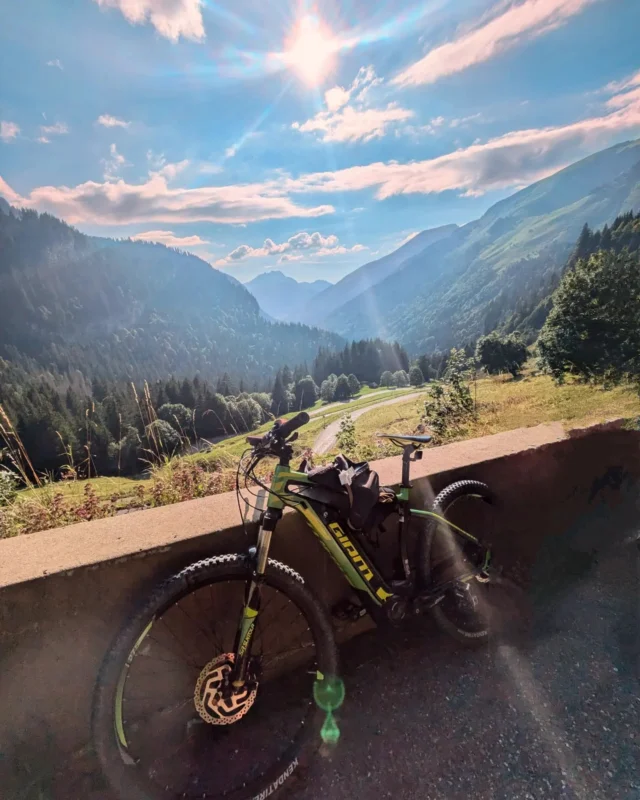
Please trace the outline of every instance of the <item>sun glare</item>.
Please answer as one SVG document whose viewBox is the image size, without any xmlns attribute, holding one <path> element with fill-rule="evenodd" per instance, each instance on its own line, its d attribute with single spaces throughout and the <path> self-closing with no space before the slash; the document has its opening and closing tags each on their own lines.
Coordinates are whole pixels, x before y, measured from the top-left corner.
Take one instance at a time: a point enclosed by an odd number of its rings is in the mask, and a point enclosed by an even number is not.
<svg viewBox="0 0 640 800">
<path fill-rule="evenodd" d="M 310 85 L 318 85 L 332 66 L 333 59 L 338 48 L 337 41 L 317 17 L 308 15 L 304 17 L 297 23 L 288 40 L 284 56 L 288 65 L 297 72 L 304 81 Z"/>
</svg>

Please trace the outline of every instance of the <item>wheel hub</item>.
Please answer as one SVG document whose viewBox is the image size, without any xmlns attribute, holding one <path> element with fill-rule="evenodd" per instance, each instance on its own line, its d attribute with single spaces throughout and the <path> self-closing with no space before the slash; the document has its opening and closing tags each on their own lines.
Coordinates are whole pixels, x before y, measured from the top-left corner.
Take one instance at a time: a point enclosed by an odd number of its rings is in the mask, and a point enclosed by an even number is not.
<svg viewBox="0 0 640 800">
<path fill-rule="evenodd" d="M 257 696 L 257 682 L 248 683 L 237 690 L 229 685 L 229 677 L 233 667 L 235 657 L 233 653 L 226 653 L 218 656 L 208 663 L 201 672 L 197 681 L 194 694 L 194 703 L 199 715 L 205 722 L 215 725 L 227 725 L 232 724 L 242 718 L 252 706 Z"/>
</svg>

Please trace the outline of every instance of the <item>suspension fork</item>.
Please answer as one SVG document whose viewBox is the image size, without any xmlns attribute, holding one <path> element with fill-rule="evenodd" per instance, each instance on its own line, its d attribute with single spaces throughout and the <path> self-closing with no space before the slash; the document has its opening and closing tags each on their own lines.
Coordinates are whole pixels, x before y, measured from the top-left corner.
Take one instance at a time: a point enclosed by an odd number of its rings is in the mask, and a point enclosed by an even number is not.
<svg viewBox="0 0 640 800">
<path fill-rule="evenodd" d="M 231 682 L 234 688 L 240 688 L 245 684 L 252 642 L 261 605 L 261 589 L 266 568 L 273 530 L 282 515 L 282 509 L 268 509 L 265 513 L 259 530 L 253 570 L 252 574 L 246 585 L 243 611 L 239 622 L 234 645 L 234 666 L 231 678 Z"/>
</svg>

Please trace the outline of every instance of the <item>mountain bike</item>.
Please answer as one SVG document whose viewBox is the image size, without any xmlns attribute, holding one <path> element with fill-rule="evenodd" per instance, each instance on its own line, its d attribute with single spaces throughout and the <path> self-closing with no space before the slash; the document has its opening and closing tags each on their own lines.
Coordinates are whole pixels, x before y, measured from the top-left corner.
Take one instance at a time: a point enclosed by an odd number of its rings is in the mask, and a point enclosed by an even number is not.
<svg viewBox="0 0 640 800">
<path fill-rule="evenodd" d="M 258 538 L 247 552 L 213 556 L 187 567 L 163 583 L 140 604 L 112 644 L 104 660 L 95 689 L 92 723 L 96 751 L 108 780 L 122 800 L 176 800 L 180 798 L 215 800 L 262 800 L 292 781 L 318 747 L 324 716 L 315 701 L 338 675 L 338 657 L 331 614 L 297 571 L 269 556 L 270 546 L 285 507 L 298 512 L 347 580 L 351 591 L 347 606 L 334 610 L 336 615 L 356 619 L 367 612 L 378 622 L 398 623 L 428 610 L 445 633 L 466 644 L 476 645 L 488 640 L 495 618 L 486 589 L 501 581 L 482 533 L 474 534 L 456 522 L 455 508 L 473 501 L 475 510 L 464 519 L 483 519 L 479 509 L 493 503 L 492 491 L 480 481 L 464 480 L 448 486 L 422 508 L 410 507 L 410 463 L 420 458 L 430 436 L 385 434 L 387 439 L 403 448 L 401 485 L 394 490 L 379 487 L 377 474 L 364 462 L 358 464 L 340 455 L 332 465 L 312 469 L 304 461 L 297 470 L 292 468 L 293 442 L 310 415 L 303 411 L 288 421 L 277 421 L 267 435 L 247 437 L 249 447 L 238 464 L 236 491 L 242 496 L 241 478 L 246 489 L 262 489 L 267 507 L 258 506 Z M 390 567 L 376 557 L 376 538 L 396 516 L 397 554 Z M 278 460 L 269 483 L 255 471 L 261 461 L 273 457 Z"/>
</svg>

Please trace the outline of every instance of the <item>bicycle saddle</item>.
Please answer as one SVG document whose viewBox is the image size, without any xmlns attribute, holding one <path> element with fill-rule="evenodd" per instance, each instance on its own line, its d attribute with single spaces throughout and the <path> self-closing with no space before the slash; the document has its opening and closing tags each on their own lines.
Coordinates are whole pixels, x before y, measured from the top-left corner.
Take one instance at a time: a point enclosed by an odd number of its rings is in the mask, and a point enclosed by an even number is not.
<svg viewBox="0 0 640 800">
<path fill-rule="evenodd" d="M 393 440 L 412 442 L 423 444 L 429 443 L 432 439 L 431 435 L 409 434 L 404 435 L 398 434 L 390 434 L 376 433 L 377 438 L 385 438 Z"/>
</svg>

